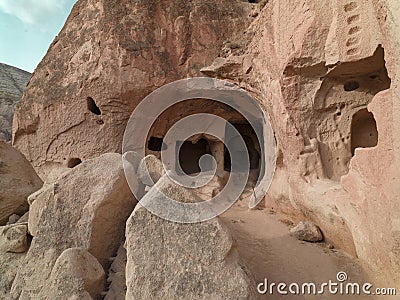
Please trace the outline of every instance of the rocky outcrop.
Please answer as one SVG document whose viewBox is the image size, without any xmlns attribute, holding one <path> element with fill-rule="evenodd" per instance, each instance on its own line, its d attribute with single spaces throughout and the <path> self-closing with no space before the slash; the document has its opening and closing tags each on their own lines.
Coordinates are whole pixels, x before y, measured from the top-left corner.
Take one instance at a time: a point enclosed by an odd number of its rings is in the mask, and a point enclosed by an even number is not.
<svg viewBox="0 0 400 300">
<path fill-rule="evenodd" d="M 390 0 L 358 1 L 318 1 L 302 0 L 295 3 L 291 1 L 269 1 L 249 28 L 255 34 L 244 55 L 231 54 L 215 60 L 213 64 L 203 69 L 207 75 L 239 82 L 242 87 L 252 92 L 265 105 L 273 124 L 279 150 L 276 173 L 269 194 L 269 204 L 292 216 L 295 221 L 307 218 L 317 224 L 322 230 L 327 241 L 355 256 L 374 268 L 377 274 L 386 274 L 387 278 L 399 282 L 398 270 L 399 226 L 397 221 L 399 213 L 396 207 L 400 177 L 397 165 L 399 150 L 396 132 L 400 126 L 396 118 L 398 94 L 398 37 L 395 33 L 398 28 L 398 4 Z"/>
<path fill-rule="evenodd" d="M 41 188 L 43 183 L 25 157 L 18 151 L 5 142 L 0 141 L 0 225 L 5 225 L 11 215 L 15 214 L 22 215 L 28 210 L 28 206 L 27 197 L 34 192 Z"/>
<path fill-rule="evenodd" d="M 273 0 L 252 4 L 245 1 L 142 1 L 80 0 L 75 6 L 66 24 L 33 76 L 16 113 L 13 126 L 13 142 L 28 158 L 44 179 L 52 170 L 61 167 L 72 168 L 87 159 L 109 151 L 120 151 L 123 131 L 130 113 L 143 98 L 158 87 L 179 78 L 203 74 L 228 80 L 238 84 L 252 94 L 266 111 L 273 125 L 278 147 L 277 169 L 268 197 L 269 203 L 295 220 L 309 219 L 321 228 L 326 241 L 356 256 L 392 281 L 400 282 L 398 270 L 400 263 L 400 210 L 397 204 L 400 184 L 399 99 L 399 48 L 400 8 L 397 0 L 321 0 Z M 41 235 L 40 219 L 47 200 L 40 196 L 32 205 L 28 228 L 35 237 L 30 251 Z M 150 226 L 161 225 L 174 232 L 178 229 L 139 209 L 130 222 L 149 222 Z M 136 242 L 140 243 L 139 234 L 148 234 L 142 226 L 135 237 L 132 227 L 126 232 L 129 236 L 128 261 Z M 44 195 L 55 198 L 58 188 L 56 184 L 43 190 Z M 130 283 L 139 281 L 134 270 L 128 270 Z M 51 235 L 69 229 L 54 227 Z M 167 258 L 162 257 L 166 270 L 170 270 Z M 128 286 L 129 293 L 141 292 Z M 219 226 L 215 223 L 210 223 L 210 230 Z M 153 258 L 156 253 L 145 253 Z M 51 258 L 52 263 L 60 253 Z"/>
<path fill-rule="evenodd" d="M 19 270 L 16 276 L 11 289 L 11 295 L 23 299 L 47 297 L 48 292 L 46 286 L 62 282 L 54 268 L 60 268 L 70 260 L 73 266 L 69 267 L 71 272 L 64 275 L 72 279 L 75 275 L 74 267 L 80 264 L 75 260 L 89 260 L 88 265 L 90 265 L 90 261 L 96 260 L 104 269 L 108 269 L 109 258 L 115 255 L 120 244 L 124 239 L 125 222 L 136 203 L 126 182 L 122 167 L 121 154 L 106 154 L 94 159 L 88 160 L 66 173 L 54 183 L 47 184 L 40 190 L 29 197 L 30 206 L 28 228 L 33 238 L 23 265 Z M 76 257 L 67 255 L 64 251 L 75 246 L 88 251 L 93 258 L 86 258 L 90 254 L 81 253 Z M 99 276 L 98 267 L 91 265 L 96 270 L 94 277 Z M 67 288 L 72 289 L 78 288 L 74 282 L 72 287 Z M 64 252 L 66 256 L 61 260 L 60 256 Z"/>
<path fill-rule="evenodd" d="M 24 90 L 29 80 L 31 74 L 27 72 L 17 68 L 4 64 L 0 63 L 0 140 L 11 141 L 11 129 L 15 106 L 20 100 Z"/>
<path fill-rule="evenodd" d="M 89 299 L 101 299 L 101 292 L 103 291 L 105 283 L 105 275 L 104 270 L 96 258 L 87 251 L 87 250 L 79 248 L 69 248 L 63 252 L 57 259 L 55 263 L 49 278 L 49 285 L 42 294 L 41 299 Z"/>
<path fill-rule="evenodd" d="M 255 290 L 256 284 L 252 276 L 241 262 L 233 245 L 233 240 L 230 234 L 217 218 L 200 223 L 190 224 L 183 224 L 166 221 L 153 214 L 138 204 L 127 222 L 126 231 L 127 265 L 126 269 L 127 299 L 245 299 L 259 299 Z M 178 196 L 180 202 L 195 202 L 202 201 L 191 191 L 176 185 L 165 176 L 151 189 L 159 189 L 163 194 Z M 142 200 L 152 196 L 151 190 Z"/>
<path fill-rule="evenodd" d="M 217 56 L 225 41 L 233 38 L 235 33 L 245 30 L 249 22 L 248 15 L 253 5 L 243 1 L 220 0 L 213 2 L 203 0 L 179 1 L 114 1 L 80 0 L 74 7 L 64 27 L 52 44 L 48 52 L 35 71 L 16 111 L 13 127 L 13 144 L 24 153 L 43 179 L 55 167 L 94 157 L 103 153 L 121 151 L 123 133 L 128 119 L 134 108 L 145 96 L 158 87 L 178 79 L 200 75 L 199 70 L 210 63 Z"/>
</svg>

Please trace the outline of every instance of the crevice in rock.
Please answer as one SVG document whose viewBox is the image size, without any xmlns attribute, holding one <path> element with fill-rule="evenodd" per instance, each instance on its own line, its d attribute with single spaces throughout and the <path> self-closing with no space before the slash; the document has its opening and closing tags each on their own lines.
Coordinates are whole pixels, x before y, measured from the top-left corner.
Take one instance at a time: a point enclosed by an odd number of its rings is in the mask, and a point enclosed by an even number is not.
<svg viewBox="0 0 400 300">
<path fill-rule="evenodd" d="M 96 115 L 100 115 L 102 114 L 100 109 L 97 105 L 92 97 L 87 97 L 87 107 L 89 111 Z"/>
<path fill-rule="evenodd" d="M 349 81 L 344 84 L 344 90 L 347 91 L 352 91 L 357 90 L 360 86 L 360 85 L 358 81 Z"/>
<path fill-rule="evenodd" d="M 127 260 L 126 251 L 124 245 L 125 241 L 122 241 L 121 245 L 116 253 L 115 257 L 110 258 L 111 265 L 108 269 L 107 278 L 107 285 L 106 289 L 102 294 L 105 300 L 124 300 L 126 296 L 126 289 L 127 291 L 125 273 Z"/>
</svg>

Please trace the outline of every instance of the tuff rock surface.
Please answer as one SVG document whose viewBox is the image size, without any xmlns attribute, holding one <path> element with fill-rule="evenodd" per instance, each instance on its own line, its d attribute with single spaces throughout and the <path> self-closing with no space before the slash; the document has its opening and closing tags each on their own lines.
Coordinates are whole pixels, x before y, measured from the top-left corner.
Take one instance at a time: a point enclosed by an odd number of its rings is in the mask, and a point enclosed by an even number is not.
<svg viewBox="0 0 400 300">
<path fill-rule="evenodd" d="M 78 261 L 82 260 L 97 261 L 104 269 L 108 268 L 108 259 L 116 253 L 120 244 L 124 239 L 125 222 L 137 202 L 132 195 L 126 182 L 122 167 L 121 154 L 111 153 L 84 162 L 65 174 L 54 183 L 47 184 L 40 190 L 29 197 L 30 207 L 28 226 L 29 231 L 33 238 L 23 264 L 19 269 L 11 288 L 12 297 L 26 299 L 41 297 L 52 299 L 48 294 L 47 286 L 62 281 L 54 268 L 62 268 L 55 263 L 60 259 L 59 264 L 63 264 L 70 260 L 72 264 L 79 265 Z M 87 258 L 88 254 L 79 252 L 76 258 L 72 251 L 61 260 L 60 256 L 65 250 L 76 247 L 87 250 L 93 258 Z M 64 274 L 70 278 L 75 277 L 72 265 L 69 270 L 73 273 Z M 95 277 L 99 275 L 96 265 L 91 267 L 96 269 Z M 104 270 L 101 278 L 105 279 Z M 57 292 L 56 286 L 53 293 Z M 96 288 L 96 293 L 100 291 Z"/>
<path fill-rule="evenodd" d="M 301 221 L 299 224 L 290 230 L 290 234 L 298 239 L 302 241 L 314 242 L 318 242 L 323 240 L 323 236 L 319 228 L 314 224 L 308 221 Z"/>
<path fill-rule="evenodd" d="M 398 271 L 399 227 L 398 217 L 400 212 L 397 206 L 400 185 L 399 162 L 400 149 L 398 136 L 399 128 L 398 84 L 399 36 L 399 3 L 391 0 L 355 1 L 350 0 L 320 1 L 303 0 L 295 1 L 268 1 L 249 28 L 255 35 L 243 55 L 232 54 L 215 60 L 213 64 L 203 69 L 206 75 L 230 80 L 237 83 L 250 92 L 265 106 L 273 125 L 278 146 L 277 169 L 267 199 L 268 204 L 291 216 L 296 221 L 306 218 L 312 221 L 320 227 L 326 240 L 359 258 L 374 269 L 375 274 L 386 276 L 386 280 L 400 282 Z"/>
<path fill-rule="evenodd" d="M 256 284 L 252 276 L 242 262 L 233 246 L 233 240 L 229 232 L 221 223 L 218 218 L 195 224 L 184 224 L 171 222 L 160 218 L 138 204 L 127 222 L 126 235 L 127 263 L 126 267 L 127 299 L 162 299 L 228 299 L 259 299 L 255 290 Z M 202 201 L 193 192 L 175 184 L 164 175 L 151 190 L 157 189 L 166 195 L 173 196 L 179 201 L 189 203 Z M 152 197 L 152 190 L 141 200 L 146 201 L 146 197 Z"/>
<path fill-rule="evenodd" d="M 80 0 L 75 6 L 66 24 L 33 75 L 16 112 L 13 124 L 13 144 L 27 157 L 42 178 L 49 182 L 40 193 L 32 196 L 28 230 L 34 237 L 27 254 L 14 255 L 16 261 L 25 261 L 12 286 L 13 295 L 27 297 L 39 294 L 61 252 L 72 247 L 81 247 L 88 250 L 103 266 L 107 256 L 119 247 L 122 240 L 113 240 L 113 250 L 100 255 L 90 247 L 89 236 L 96 219 L 78 190 L 88 191 L 85 198 L 103 201 L 104 192 L 114 188 L 109 179 L 100 184 L 107 188 L 93 190 L 99 175 L 86 178 L 98 165 L 89 160 L 90 168 L 85 167 L 86 160 L 108 152 L 120 151 L 124 129 L 131 112 L 143 98 L 158 87 L 176 79 L 203 74 L 228 80 L 239 85 L 252 94 L 265 110 L 273 125 L 278 148 L 276 173 L 265 203 L 284 213 L 294 221 L 308 219 L 320 227 L 327 242 L 357 257 L 389 282 L 400 283 L 400 209 L 397 202 L 400 191 L 400 106 L 399 101 L 400 47 L 400 5 L 397 0 L 295 0 L 273 0 L 252 4 L 240 0 L 194 1 L 110 1 Z M 177 240 L 177 233 L 184 228 L 160 220 L 138 207 L 129 220 L 126 233 L 128 256 L 127 280 L 128 294 L 142 293 L 133 284 L 141 280 L 141 274 L 145 274 L 143 293 L 148 293 L 152 269 L 142 262 L 147 259 L 156 268 L 156 258 L 164 264 L 165 272 L 175 272 L 169 257 L 178 257 L 177 252 L 152 244 L 136 253 L 131 251 L 152 237 L 146 224 L 168 243 L 177 242 L 184 252 L 186 240 Z M 221 249 L 220 259 L 225 258 L 230 244 L 224 230 L 215 219 L 197 228 L 203 234 L 209 230 L 222 235 L 221 245 L 207 235 L 208 242 Z M 6 260 L 5 275 L 0 281 L 3 290 L 7 290 L 14 275 Z M 69 173 L 46 180 L 62 168 L 73 168 Z M 175 262 L 180 267 L 194 263 L 186 256 L 180 256 L 182 260 Z M 33 278 L 31 273 L 38 268 L 36 257 L 40 257 L 42 271 Z M 115 218 L 119 229 L 126 216 Z M 79 169 L 86 174 L 72 180 Z M 164 228 L 173 234 L 163 235 L 159 228 Z M 134 266 L 140 266 L 146 273 L 136 272 Z M 201 254 L 192 249 L 196 259 L 200 259 Z M 195 238 L 183 231 L 188 240 Z M 235 269 L 227 263 L 227 272 Z M 209 268 L 204 274 L 215 274 Z M 59 198 L 58 193 L 65 193 L 65 197 Z M 130 211 L 119 208 L 119 213 Z M 140 260 L 139 253 L 147 256 Z M 164 125 L 171 120 L 161 120 Z"/>
<path fill-rule="evenodd" d="M 16 110 L 13 127 L 13 144 L 24 153 L 43 179 L 54 167 L 65 165 L 77 158 L 82 160 L 98 156 L 103 153 L 121 151 L 123 133 L 130 114 L 139 102 L 154 89 L 172 81 L 189 76 L 199 76 L 201 68 L 211 63 L 227 40 L 232 39 L 235 33 L 246 29 L 250 21 L 247 17 L 252 5 L 242 1 L 218 0 L 214 2 L 203 0 L 181 1 L 114 1 L 80 0 L 75 5 L 64 27 L 50 47 L 48 52 L 35 71 Z"/>
<path fill-rule="evenodd" d="M 19 253 L 24 253 L 27 249 L 27 233 L 28 235 L 27 228 L 27 224 L 11 224 L 13 225 L 0 226 L 0 251 L 4 252 Z"/>
<path fill-rule="evenodd" d="M 41 299 L 97 299 L 101 299 L 101 292 L 103 291 L 105 283 L 105 273 L 103 268 L 95 257 L 86 250 L 81 248 L 70 248 L 62 252 L 55 263 L 49 278 L 49 284 L 42 295 Z"/>
<path fill-rule="evenodd" d="M 15 214 L 22 215 L 28 210 L 28 205 L 27 198 L 28 196 L 42 187 L 43 183 L 27 160 L 20 152 L 4 141 L 0 141 L 0 225 L 5 225 L 11 215 Z"/>
<path fill-rule="evenodd" d="M 20 100 L 24 90 L 29 80 L 31 74 L 27 72 L 17 68 L 4 64 L 0 63 L 0 140 L 11 141 L 12 133 L 11 129 L 15 106 Z"/>
</svg>

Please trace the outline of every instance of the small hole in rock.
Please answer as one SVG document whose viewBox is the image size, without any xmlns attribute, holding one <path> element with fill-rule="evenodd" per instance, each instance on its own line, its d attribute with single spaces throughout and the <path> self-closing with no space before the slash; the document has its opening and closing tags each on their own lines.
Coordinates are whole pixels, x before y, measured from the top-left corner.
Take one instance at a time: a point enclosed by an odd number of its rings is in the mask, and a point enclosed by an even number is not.
<svg viewBox="0 0 400 300">
<path fill-rule="evenodd" d="M 248 0 L 249 3 L 258 3 L 258 0 Z"/>
<path fill-rule="evenodd" d="M 88 97 L 87 100 L 87 107 L 89 111 L 96 115 L 101 115 L 101 111 L 99 107 L 96 104 L 93 98 L 92 97 Z"/>
<path fill-rule="evenodd" d="M 81 162 L 82 164 L 82 160 L 79 158 L 71 158 L 68 160 L 67 167 L 69 168 L 73 168 L 80 164 Z"/>
<path fill-rule="evenodd" d="M 148 149 L 152 151 L 161 151 L 166 149 L 166 147 L 165 143 L 164 143 L 162 138 L 154 137 L 150 137 L 149 141 L 148 142 Z"/>
<path fill-rule="evenodd" d="M 353 10 L 357 8 L 358 6 L 356 2 L 352 1 L 352 2 L 347 3 L 344 7 L 345 12 L 348 12 Z"/>
<path fill-rule="evenodd" d="M 350 81 L 344 84 L 344 90 L 347 91 L 352 91 L 357 90 L 360 86 L 358 82 L 356 81 Z"/>
</svg>

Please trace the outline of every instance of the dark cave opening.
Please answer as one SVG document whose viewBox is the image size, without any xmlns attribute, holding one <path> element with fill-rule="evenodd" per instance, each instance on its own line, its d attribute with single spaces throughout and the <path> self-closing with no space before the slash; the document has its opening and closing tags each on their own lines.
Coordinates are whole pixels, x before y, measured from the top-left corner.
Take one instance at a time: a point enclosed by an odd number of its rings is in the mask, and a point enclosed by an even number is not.
<svg viewBox="0 0 400 300">
<path fill-rule="evenodd" d="M 71 158 L 68 160 L 67 167 L 69 168 L 73 168 L 82 163 L 82 160 L 79 158 Z"/>
<path fill-rule="evenodd" d="M 354 157 L 355 148 L 362 148 L 375 147 L 378 142 L 378 133 L 377 126 L 376 122 L 372 113 L 365 109 L 360 110 L 353 115 L 351 126 L 351 152 Z"/>
<path fill-rule="evenodd" d="M 96 104 L 93 98 L 92 97 L 88 97 L 87 100 L 87 107 L 89 111 L 96 115 L 101 115 L 101 111 L 99 107 Z"/>
<path fill-rule="evenodd" d="M 209 143 L 206 139 L 202 138 L 194 144 L 190 141 L 183 141 L 185 142 L 179 141 L 177 143 L 177 149 L 179 149 L 179 157 L 178 161 L 184 173 L 189 175 L 194 174 L 202 172 L 199 165 L 199 161 L 202 156 L 206 154 L 212 154 Z M 202 170 L 205 171 L 207 170 Z"/>
</svg>

